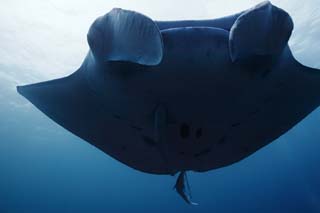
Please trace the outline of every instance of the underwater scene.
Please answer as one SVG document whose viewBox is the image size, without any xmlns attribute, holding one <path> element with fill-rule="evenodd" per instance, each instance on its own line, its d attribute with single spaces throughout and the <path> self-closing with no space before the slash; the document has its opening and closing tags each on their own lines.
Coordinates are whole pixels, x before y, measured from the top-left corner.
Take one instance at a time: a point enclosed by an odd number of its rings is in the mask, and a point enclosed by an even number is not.
<svg viewBox="0 0 320 213">
<path fill-rule="evenodd" d="M 90 0 L 77 1 L 49 0 L 1 0 L 0 15 L 0 207 L 0 213 L 128 212 L 241 213 L 320 213 L 320 139 L 320 5 L 318 1 L 278 0 L 267 1 L 255 0 L 160 0 Z"/>
</svg>

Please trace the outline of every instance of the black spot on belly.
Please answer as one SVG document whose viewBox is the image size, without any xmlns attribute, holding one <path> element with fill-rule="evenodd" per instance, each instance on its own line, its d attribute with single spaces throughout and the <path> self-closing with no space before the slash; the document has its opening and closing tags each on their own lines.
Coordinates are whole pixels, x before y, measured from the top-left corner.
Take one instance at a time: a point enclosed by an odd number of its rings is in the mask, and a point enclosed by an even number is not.
<svg viewBox="0 0 320 213">
<path fill-rule="evenodd" d="M 121 150 L 124 151 L 128 150 L 127 149 L 127 147 L 123 145 L 122 147 L 121 145 Z"/>
<path fill-rule="evenodd" d="M 195 158 L 198 158 L 205 155 L 209 154 L 211 152 L 211 148 L 207 148 L 195 154 L 194 155 Z"/>
<path fill-rule="evenodd" d="M 155 140 L 154 140 L 151 138 L 147 136 L 142 136 L 143 140 L 147 145 L 151 146 L 155 146 L 156 144 Z"/>
<path fill-rule="evenodd" d="M 202 135 L 202 128 L 198 128 L 196 131 L 196 138 L 199 139 Z"/>
<path fill-rule="evenodd" d="M 180 127 L 180 134 L 181 138 L 185 139 L 189 137 L 190 133 L 190 129 L 189 125 L 185 124 L 182 124 Z"/>
</svg>

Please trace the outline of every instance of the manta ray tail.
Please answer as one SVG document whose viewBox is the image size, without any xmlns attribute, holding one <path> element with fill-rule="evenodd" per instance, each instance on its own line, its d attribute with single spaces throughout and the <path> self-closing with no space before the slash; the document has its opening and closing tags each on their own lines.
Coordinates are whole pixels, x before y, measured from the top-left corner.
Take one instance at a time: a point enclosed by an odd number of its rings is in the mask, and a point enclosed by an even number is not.
<svg viewBox="0 0 320 213">
<path fill-rule="evenodd" d="M 178 193 L 188 204 L 193 205 L 198 205 L 198 203 L 195 203 L 191 201 L 191 193 L 189 184 L 186 173 L 185 171 L 181 171 L 179 175 L 174 188 L 175 188 Z"/>
</svg>

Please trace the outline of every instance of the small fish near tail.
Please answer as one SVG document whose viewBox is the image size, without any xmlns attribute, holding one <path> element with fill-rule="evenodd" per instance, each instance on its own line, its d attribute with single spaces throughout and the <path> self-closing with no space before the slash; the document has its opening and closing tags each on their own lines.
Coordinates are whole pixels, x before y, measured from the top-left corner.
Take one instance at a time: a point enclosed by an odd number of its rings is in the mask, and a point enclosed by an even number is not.
<svg viewBox="0 0 320 213">
<path fill-rule="evenodd" d="M 187 176 L 185 171 L 181 171 L 179 175 L 175 185 L 174 187 L 177 192 L 188 204 L 193 205 L 198 205 L 198 203 L 192 202 L 191 199 L 192 198 L 191 196 L 190 187 L 188 181 Z"/>
</svg>

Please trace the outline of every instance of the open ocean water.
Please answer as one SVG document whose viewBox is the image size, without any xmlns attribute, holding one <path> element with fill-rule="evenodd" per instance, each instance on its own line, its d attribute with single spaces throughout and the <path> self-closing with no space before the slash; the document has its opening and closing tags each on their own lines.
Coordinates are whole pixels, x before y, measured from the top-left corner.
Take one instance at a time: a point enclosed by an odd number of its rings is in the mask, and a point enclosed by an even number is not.
<svg viewBox="0 0 320 213">
<path fill-rule="evenodd" d="M 300 123 L 280 138 L 239 163 L 223 168 L 204 173 L 188 172 L 194 201 L 199 202 L 200 206 L 188 206 L 173 189 L 177 177 L 152 175 L 133 170 L 108 156 L 101 151 L 68 132 L 48 118 L 15 91 L 16 85 L 32 83 L 64 76 L 73 72 L 81 63 L 88 49 L 86 38 L 87 30 L 94 19 L 115 7 L 131 9 L 144 13 L 155 19 L 193 19 L 212 18 L 230 14 L 249 8 L 261 1 L 239 0 L 193 1 L 183 0 L 133 1 L 127 0 L 117 1 L 89 0 L 79 1 L 47 0 L 0 0 L 0 213 L 41 212 L 51 213 L 78 212 L 128 212 L 132 213 L 149 212 L 156 213 L 170 212 L 263 213 L 315 213 L 320 211 L 320 109 L 316 110 Z M 279 0 L 271 2 L 289 11 L 295 23 L 295 28 L 290 44 L 295 57 L 303 64 L 320 69 L 320 1 Z"/>
</svg>

